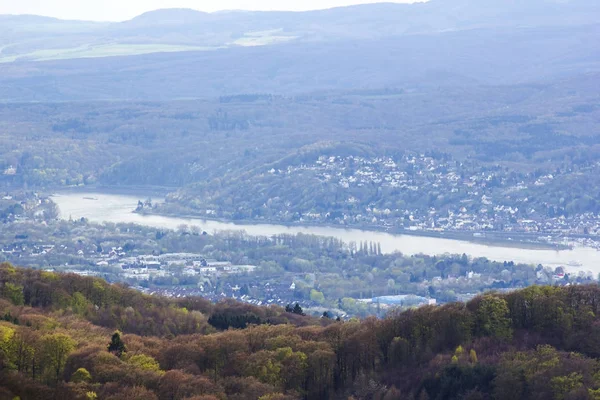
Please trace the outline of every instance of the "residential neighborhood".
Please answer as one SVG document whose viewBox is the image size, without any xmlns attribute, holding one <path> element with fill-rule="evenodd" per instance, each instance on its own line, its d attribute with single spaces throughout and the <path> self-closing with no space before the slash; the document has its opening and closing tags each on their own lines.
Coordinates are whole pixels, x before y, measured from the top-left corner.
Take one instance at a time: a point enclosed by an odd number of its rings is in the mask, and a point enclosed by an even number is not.
<svg viewBox="0 0 600 400">
<path fill-rule="evenodd" d="M 452 160 L 448 156 L 437 154 L 393 157 L 321 156 L 315 163 L 268 170 L 268 174 L 275 176 L 302 176 L 305 180 L 307 171 L 322 183 L 335 187 L 337 200 L 344 203 L 343 212 L 303 212 L 297 219 L 301 222 L 334 222 L 346 225 L 364 224 L 389 229 L 402 229 L 412 231 L 451 232 L 473 232 L 475 236 L 483 236 L 487 232 L 499 232 L 509 234 L 531 234 L 536 240 L 544 242 L 552 241 L 566 244 L 573 243 L 597 246 L 596 241 L 583 236 L 596 236 L 600 234 L 600 214 L 591 212 L 571 213 L 565 204 L 553 204 L 535 199 L 537 191 L 560 180 L 561 174 L 519 174 L 499 166 L 470 165 Z M 589 170 L 600 169 L 600 162 L 589 166 Z M 365 192 L 370 190 L 373 194 L 365 197 Z M 565 236 L 571 236 L 571 241 L 563 240 Z"/>
<path fill-rule="evenodd" d="M 255 237 L 239 232 L 208 233 L 202 230 L 183 227 L 173 230 L 122 223 L 93 223 L 83 218 L 59 217 L 59 210 L 50 197 L 33 191 L 5 191 L 0 198 L 0 260 L 41 269 L 97 277 L 127 284 L 145 293 L 177 297 L 196 295 L 216 301 L 230 298 L 256 305 L 275 304 L 283 307 L 296 302 L 312 313 L 331 312 L 343 318 L 359 315 L 382 315 L 392 308 L 408 308 L 468 299 L 488 290 L 506 291 L 537 284 L 564 286 L 596 282 L 596 275 L 580 267 L 576 260 L 561 266 L 515 264 L 508 249 L 505 263 L 460 255 L 420 255 L 384 254 L 376 242 L 345 243 L 336 239 L 305 235 L 293 236 L 279 235 Z M 394 209 L 383 204 L 367 206 L 364 216 L 384 229 L 432 232 L 468 232 L 474 238 L 491 234 L 493 226 L 502 227 L 510 236 L 524 235 L 539 242 L 571 244 L 598 248 L 593 223 L 595 216 L 579 217 L 565 216 L 546 218 L 546 231 L 527 232 L 528 226 L 537 230 L 541 223 L 531 214 L 527 220 L 518 218 L 517 206 L 512 203 L 520 199 L 511 195 L 501 196 L 497 188 L 489 187 L 489 181 L 510 179 L 493 170 L 487 177 L 460 175 L 460 166 L 423 156 L 405 159 L 405 164 L 386 158 L 359 158 L 321 157 L 315 164 L 300 166 L 349 194 L 348 205 L 360 206 L 352 191 L 357 188 L 371 185 L 386 190 L 398 190 L 402 193 L 414 192 L 421 197 L 420 186 L 449 184 L 450 192 L 478 199 L 479 205 L 497 211 L 495 218 L 488 213 L 474 213 L 472 202 L 464 201 L 457 210 L 451 203 L 424 209 L 416 200 L 412 208 Z M 420 171 L 428 171 L 435 179 L 419 173 L 409 174 L 399 165 L 417 165 Z M 331 216 L 308 213 L 301 218 L 325 218 L 331 223 Z M 343 213 L 333 218 L 339 221 L 355 218 Z M 581 224 L 591 227 L 583 234 L 577 234 Z M 299 170 L 269 172 L 294 175 Z M 152 207 L 152 202 L 139 202 L 144 207 Z M 538 187 L 552 178 L 539 179 Z M 508 194 L 520 192 L 511 186 Z M 443 210 L 445 217 L 439 217 L 438 210 Z M 97 203 L 89 200 L 90 207 Z"/>
</svg>

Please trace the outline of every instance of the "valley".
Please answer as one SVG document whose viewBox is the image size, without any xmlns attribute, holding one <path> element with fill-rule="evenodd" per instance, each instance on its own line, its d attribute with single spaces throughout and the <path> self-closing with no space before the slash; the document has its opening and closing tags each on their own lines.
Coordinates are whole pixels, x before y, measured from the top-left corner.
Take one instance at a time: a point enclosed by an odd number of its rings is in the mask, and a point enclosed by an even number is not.
<svg viewBox="0 0 600 400">
<path fill-rule="evenodd" d="M 325 2 L 255 0 L 233 10 L 208 11 L 235 3 L 177 2 L 205 10 L 174 8 L 175 2 L 164 0 L 90 3 L 50 0 L 0 3 L 0 400 L 600 400 L 600 3 L 596 0 L 432 0 L 426 2 L 365 4 L 298 12 L 299 8 L 325 7 Z M 87 15 L 103 22 L 64 20 L 39 15 Z"/>
</svg>

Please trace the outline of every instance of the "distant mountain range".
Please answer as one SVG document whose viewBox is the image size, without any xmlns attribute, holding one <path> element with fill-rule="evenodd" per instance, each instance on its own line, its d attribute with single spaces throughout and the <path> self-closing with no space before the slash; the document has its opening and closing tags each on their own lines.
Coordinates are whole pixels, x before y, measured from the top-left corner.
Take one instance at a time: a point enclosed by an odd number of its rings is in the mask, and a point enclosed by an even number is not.
<svg viewBox="0 0 600 400">
<path fill-rule="evenodd" d="M 67 21 L 35 16 L 0 16 L 0 100 L 9 101 L 153 98 L 168 99 L 251 92 L 292 92 L 326 89 L 347 89 L 411 84 L 504 83 L 510 84 L 566 77 L 574 73 L 599 71 L 600 2 L 593 0 L 432 0 L 426 3 L 402 4 L 384 3 L 306 12 L 254 12 L 238 11 L 206 13 L 185 9 L 156 10 L 122 23 L 99 23 L 80 21 Z"/>
</svg>

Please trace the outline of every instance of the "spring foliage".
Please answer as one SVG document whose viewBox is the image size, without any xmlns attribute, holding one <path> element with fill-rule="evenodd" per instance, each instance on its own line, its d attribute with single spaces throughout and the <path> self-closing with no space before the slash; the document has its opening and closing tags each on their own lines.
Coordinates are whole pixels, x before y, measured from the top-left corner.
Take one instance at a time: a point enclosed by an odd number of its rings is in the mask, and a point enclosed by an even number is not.
<svg viewBox="0 0 600 400">
<path fill-rule="evenodd" d="M 0 286 L 23 287 L 23 305 L 14 303 L 14 291 L 0 291 L 0 315 L 12 316 L 0 322 L 0 398 L 131 399 L 330 399 L 334 398 L 379 399 L 530 399 L 596 399 L 600 390 L 600 318 L 600 288 L 593 286 L 571 287 L 533 287 L 505 295 L 487 294 L 465 304 L 459 303 L 389 314 L 387 318 L 342 322 L 326 318 L 316 319 L 276 307 L 256 308 L 230 301 L 213 305 L 195 298 L 179 300 L 149 297 L 121 286 L 109 285 L 102 280 L 44 273 L 1 265 Z"/>
</svg>

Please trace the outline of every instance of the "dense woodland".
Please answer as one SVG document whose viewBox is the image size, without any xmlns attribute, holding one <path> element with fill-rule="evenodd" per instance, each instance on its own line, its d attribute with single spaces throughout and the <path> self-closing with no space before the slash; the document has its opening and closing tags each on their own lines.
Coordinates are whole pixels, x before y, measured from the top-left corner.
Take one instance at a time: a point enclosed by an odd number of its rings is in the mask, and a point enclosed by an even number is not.
<svg viewBox="0 0 600 400">
<path fill-rule="evenodd" d="M 279 307 L 261 308 L 229 302 L 215 304 L 196 298 L 173 300 L 146 296 L 121 286 L 109 285 L 101 280 L 22 269 L 4 263 L 0 268 L 1 318 L 0 329 L 0 398 L 51 399 L 346 399 L 597 399 L 600 391 L 600 319 L 600 289 L 596 286 L 532 287 L 505 295 L 488 294 L 469 302 L 436 307 L 426 307 L 389 315 L 383 319 L 352 320 L 347 322 L 311 318 Z"/>
</svg>

